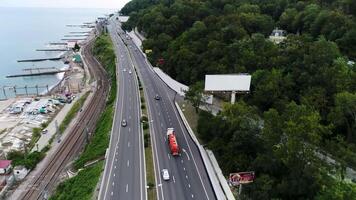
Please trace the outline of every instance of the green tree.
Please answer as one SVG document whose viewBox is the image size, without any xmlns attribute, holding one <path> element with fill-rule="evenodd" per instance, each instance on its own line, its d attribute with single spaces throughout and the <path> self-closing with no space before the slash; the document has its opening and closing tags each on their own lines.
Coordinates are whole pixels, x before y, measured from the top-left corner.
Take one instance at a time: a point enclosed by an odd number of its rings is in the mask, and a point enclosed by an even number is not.
<svg viewBox="0 0 356 200">
<path fill-rule="evenodd" d="M 346 132 L 346 137 L 348 142 L 350 142 L 354 141 L 354 137 L 356 132 L 356 94 L 351 93 L 347 92 L 344 92 L 336 94 L 335 99 L 335 106 L 330 114 L 330 118 L 333 123 L 339 127 L 341 127 L 341 130 Z"/>
<path fill-rule="evenodd" d="M 204 87 L 202 82 L 198 82 L 189 87 L 188 91 L 185 92 L 185 99 L 189 101 L 193 106 L 195 108 L 195 112 L 198 113 L 199 109 L 199 107 L 204 101 L 204 97 L 203 93 Z"/>
<path fill-rule="evenodd" d="M 320 170 L 326 165 L 318 159 L 315 153 L 321 141 L 322 136 L 327 133 L 327 129 L 319 123 L 320 117 L 318 113 L 309 109 L 303 105 L 298 105 L 293 102 L 286 107 L 285 112 L 279 114 L 274 108 L 264 113 L 264 117 L 265 121 L 262 133 L 262 138 L 268 150 L 272 150 L 269 154 L 272 162 L 280 162 L 279 169 L 279 177 L 283 176 L 274 188 L 277 190 L 276 197 L 284 199 L 301 199 L 310 198 L 316 195 L 316 192 L 320 190 L 322 178 Z"/>
<path fill-rule="evenodd" d="M 76 42 L 74 48 L 73 46 L 73 51 L 78 52 L 80 49 L 80 47 Z"/>
</svg>

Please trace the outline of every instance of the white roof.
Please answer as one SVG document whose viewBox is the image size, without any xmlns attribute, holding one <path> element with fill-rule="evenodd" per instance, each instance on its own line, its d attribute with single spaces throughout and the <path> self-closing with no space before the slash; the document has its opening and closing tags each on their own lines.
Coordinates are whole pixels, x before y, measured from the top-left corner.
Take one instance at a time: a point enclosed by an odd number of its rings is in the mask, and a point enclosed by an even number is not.
<svg viewBox="0 0 356 200">
<path fill-rule="evenodd" d="M 247 92 L 250 90 L 251 76 L 252 75 L 244 74 L 227 74 L 223 75 L 206 75 L 205 80 L 205 91 L 242 91 Z"/>
</svg>

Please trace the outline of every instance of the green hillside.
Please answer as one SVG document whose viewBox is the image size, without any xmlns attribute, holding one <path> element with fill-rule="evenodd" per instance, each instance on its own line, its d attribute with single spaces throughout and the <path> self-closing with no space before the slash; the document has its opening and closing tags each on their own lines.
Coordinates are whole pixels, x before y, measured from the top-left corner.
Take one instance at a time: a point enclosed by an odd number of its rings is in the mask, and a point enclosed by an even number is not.
<svg viewBox="0 0 356 200">
<path fill-rule="evenodd" d="M 120 11 L 125 15 L 130 15 L 129 21 L 122 26 L 128 31 L 135 27 L 147 37 L 142 48 L 154 50 L 148 56 L 152 64 L 156 64 L 175 79 L 188 85 L 200 85 L 206 74 L 241 73 L 250 73 L 252 77 L 251 93 L 244 95 L 240 95 L 238 104 L 226 106 L 221 114 L 215 117 L 200 110 L 198 129 L 199 136 L 216 155 L 225 174 L 232 172 L 254 170 L 257 175 L 256 181 L 244 188 L 243 197 L 253 199 L 356 199 L 356 186 L 342 182 L 346 165 L 356 169 L 356 65 L 351 63 L 356 60 L 356 0 L 350 0 L 214 0 L 133 0 Z M 285 30 L 288 37 L 278 45 L 267 39 L 275 27 Z M 339 162 L 338 166 L 330 166 L 318 157 L 314 152 L 325 152 Z M 156 63 L 163 58 L 164 62 Z"/>
</svg>

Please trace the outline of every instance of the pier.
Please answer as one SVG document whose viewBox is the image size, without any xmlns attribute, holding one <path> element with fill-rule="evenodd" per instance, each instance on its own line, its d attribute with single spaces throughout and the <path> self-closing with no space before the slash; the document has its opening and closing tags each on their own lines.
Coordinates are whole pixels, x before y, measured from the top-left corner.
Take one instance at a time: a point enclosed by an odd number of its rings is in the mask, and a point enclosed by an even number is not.
<svg viewBox="0 0 356 200">
<path fill-rule="evenodd" d="M 36 51 L 68 51 L 68 49 L 56 49 L 51 48 L 47 49 L 36 49 Z"/>
<path fill-rule="evenodd" d="M 48 61 L 46 60 L 52 61 L 56 61 L 62 59 L 62 57 L 54 57 L 52 58 L 47 58 L 33 59 L 29 59 L 17 60 L 17 62 L 35 62 Z"/>
<path fill-rule="evenodd" d="M 90 35 L 87 34 L 83 34 L 85 35 L 64 35 L 64 37 L 86 37 Z"/>
<path fill-rule="evenodd" d="M 68 32 L 71 34 L 81 34 L 90 33 L 90 31 L 84 31 L 80 32 Z"/>
<path fill-rule="evenodd" d="M 7 75 L 6 78 L 22 77 L 29 76 L 49 75 L 51 75 L 63 72 L 69 71 L 68 69 L 64 70 L 61 70 L 54 67 L 50 67 L 46 68 L 26 68 L 22 70 L 25 71 L 29 71 L 30 73 L 19 74 L 11 75 Z M 43 71 L 44 70 L 46 71 Z M 33 72 L 34 71 L 36 72 Z"/>
<path fill-rule="evenodd" d="M 65 38 L 60 40 L 69 41 L 67 40 L 73 41 L 82 40 L 86 40 L 83 38 Z"/>
<path fill-rule="evenodd" d="M 63 42 L 50 42 L 49 45 L 67 45 L 67 43 Z"/>
<path fill-rule="evenodd" d="M 29 86 L 27 85 L 23 86 L 19 86 L 13 85 L 15 86 L 3 86 L 2 89 L 3 97 L 4 95 L 5 99 L 14 95 L 17 97 L 20 96 L 29 96 L 34 95 L 39 96 L 41 95 L 40 90 L 45 89 L 44 93 L 46 94 L 50 92 L 49 87 L 48 85 L 39 85 Z M 35 90 L 35 91 L 32 90 L 36 89 Z"/>
</svg>

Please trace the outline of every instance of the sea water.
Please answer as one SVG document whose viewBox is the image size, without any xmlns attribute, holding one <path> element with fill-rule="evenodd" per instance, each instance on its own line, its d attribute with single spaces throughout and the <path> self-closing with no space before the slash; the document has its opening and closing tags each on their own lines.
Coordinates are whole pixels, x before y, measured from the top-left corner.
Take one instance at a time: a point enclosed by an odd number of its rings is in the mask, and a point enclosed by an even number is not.
<svg viewBox="0 0 356 200">
<path fill-rule="evenodd" d="M 69 27 L 65 25 L 82 25 L 83 23 L 94 22 L 99 17 L 103 17 L 111 11 L 107 9 L 96 9 L 40 8 L 4 8 L 0 7 L 0 99 L 8 98 L 14 96 L 13 86 L 20 88 L 25 86 L 29 87 L 33 87 L 37 86 L 42 87 L 48 85 L 49 88 L 58 83 L 63 76 L 63 73 L 52 75 L 47 75 L 28 77 L 6 78 L 6 75 L 21 74 L 26 72 L 22 70 L 26 68 L 47 67 L 54 67 L 61 69 L 65 67 L 64 63 L 60 61 L 28 62 L 20 63 L 16 60 L 52 57 L 59 57 L 63 52 L 48 52 L 36 51 L 36 49 L 42 49 L 49 48 L 48 44 L 51 42 L 63 42 L 64 35 L 70 35 L 70 32 L 82 32 L 89 31 L 92 29 L 76 27 Z M 43 92 L 48 89 L 40 88 L 38 92 Z M 18 89 L 18 93 L 25 93 L 23 89 Z M 36 92 L 35 88 L 27 90 L 30 92 Z"/>
</svg>

